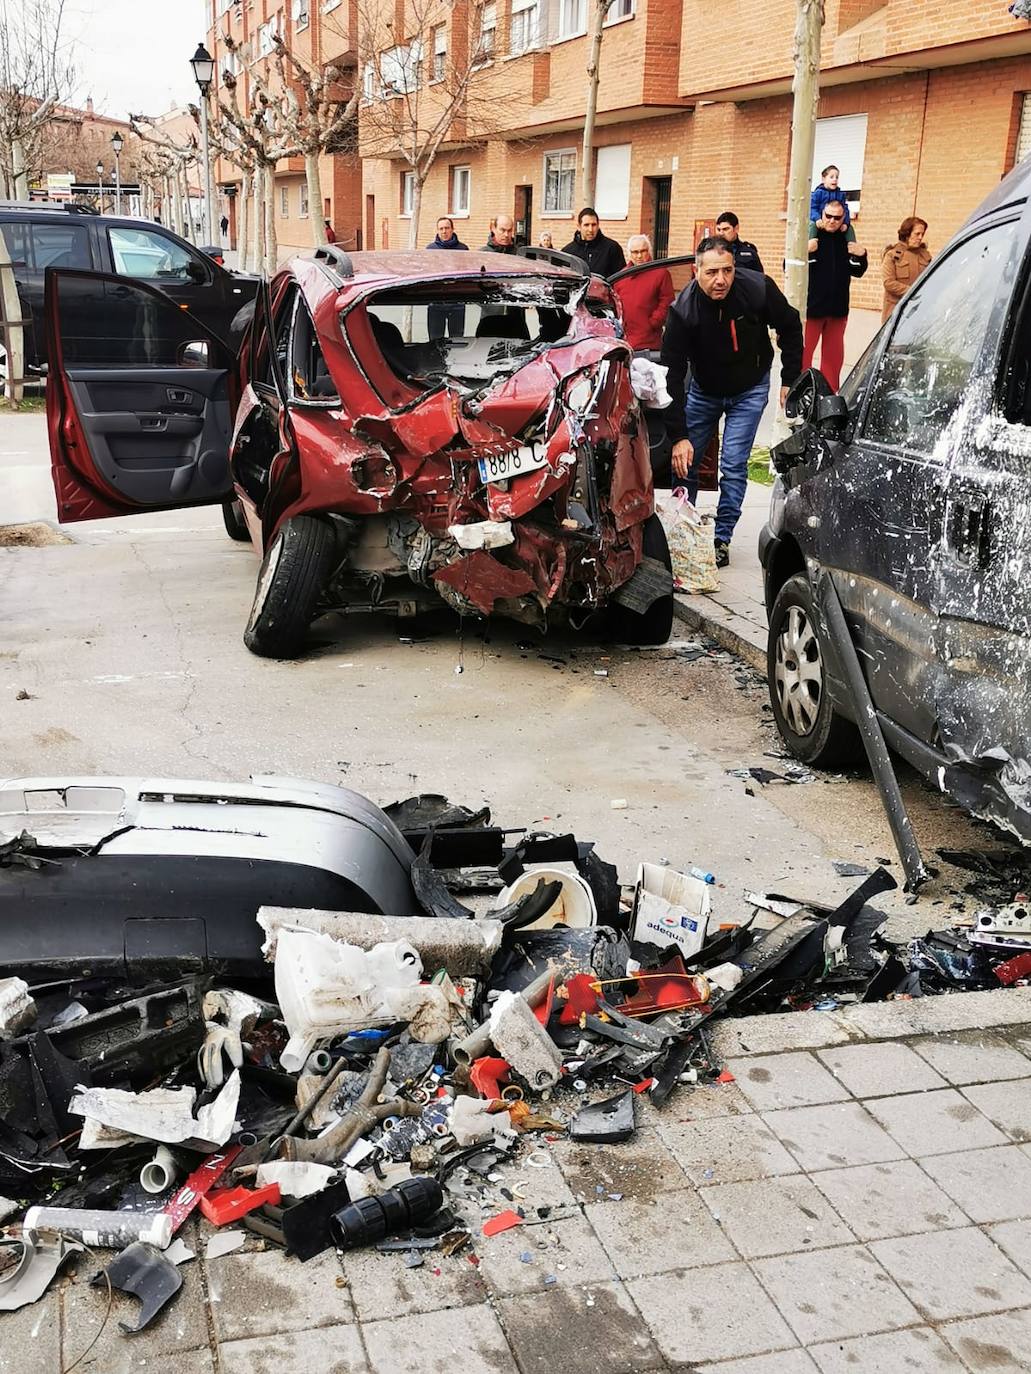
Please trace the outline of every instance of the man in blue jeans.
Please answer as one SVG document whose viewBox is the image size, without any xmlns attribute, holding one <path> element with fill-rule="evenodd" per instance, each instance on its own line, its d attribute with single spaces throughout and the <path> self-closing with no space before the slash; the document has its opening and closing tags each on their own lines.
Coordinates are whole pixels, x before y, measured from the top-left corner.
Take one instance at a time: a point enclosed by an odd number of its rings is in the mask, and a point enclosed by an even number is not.
<svg viewBox="0 0 1031 1374">
<path fill-rule="evenodd" d="M 668 312 L 660 360 L 668 369 L 667 388 L 673 402 L 668 411 L 668 429 L 672 444 L 673 475 L 685 482 L 692 501 L 697 496 L 697 481 L 691 481 L 695 456 L 702 457 L 722 418 L 726 416 L 720 458 L 720 491 L 715 530 L 716 563 L 720 567 L 728 566 L 730 546 L 746 492 L 748 460 L 769 394 L 769 376 L 774 354 L 769 330 L 775 330 L 782 357 L 780 401 L 800 374 L 803 342 L 801 319 L 773 281 L 762 273 L 736 268 L 732 247 L 722 237 L 703 238 L 696 251 L 695 280 L 682 291 Z M 685 379 L 690 368 L 691 379 L 685 398 Z"/>
</svg>

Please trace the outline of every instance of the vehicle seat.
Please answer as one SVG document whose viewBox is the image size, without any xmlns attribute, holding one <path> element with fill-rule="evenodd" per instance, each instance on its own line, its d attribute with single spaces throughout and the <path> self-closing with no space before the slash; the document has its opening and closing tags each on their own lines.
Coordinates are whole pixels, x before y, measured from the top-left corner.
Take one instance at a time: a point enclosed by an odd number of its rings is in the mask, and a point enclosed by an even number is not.
<svg viewBox="0 0 1031 1374">
<path fill-rule="evenodd" d="M 316 364 L 316 374 L 311 390 L 312 398 L 329 398 L 337 395 L 337 388 L 329 372 L 324 359 L 320 357 Z"/>
<path fill-rule="evenodd" d="M 477 322 L 475 337 L 505 338 L 528 341 L 530 337 L 524 313 L 520 311 L 507 311 L 503 313 L 485 315 Z"/>
<path fill-rule="evenodd" d="M 404 346 L 404 339 L 398 326 L 388 321 L 383 320 L 370 312 L 368 317 L 375 337 L 379 347 L 389 359 L 400 360 L 403 354 Z"/>
</svg>

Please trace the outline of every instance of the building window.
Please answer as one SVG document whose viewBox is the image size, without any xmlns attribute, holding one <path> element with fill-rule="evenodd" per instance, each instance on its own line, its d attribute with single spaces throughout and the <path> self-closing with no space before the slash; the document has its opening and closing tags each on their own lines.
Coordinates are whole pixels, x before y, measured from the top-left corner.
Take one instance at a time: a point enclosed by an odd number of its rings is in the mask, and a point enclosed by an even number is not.
<svg viewBox="0 0 1031 1374">
<path fill-rule="evenodd" d="M 413 212 L 415 188 L 415 173 L 410 171 L 401 173 L 401 217 L 410 218 Z"/>
<path fill-rule="evenodd" d="M 485 3 L 480 10 L 480 29 L 476 52 L 478 66 L 493 61 L 495 50 L 497 19 L 497 7 L 493 0 L 489 3 Z"/>
<path fill-rule="evenodd" d="M 471 169 L 467 166 L 456 166 L 451 168 L 450 213 L 465 216 L 469 215 L 470 197 Z"/>
<path fill-rule="evenodd" d="M 596 158 L 595 203 L 599 216 L 604 219 L 626 219 L 629 211 L 631 144 L 605 146 L 598 148 Z"/>
<path fill-rule="evenodd" d="M 366 63 L 363 69 L 362 78 L 362 84 L 363 98 L 367 101 L 372 101 L 375 94 L 375 69 L 373 63 Z"/>
<path fill-rule="evenodd" d="M 422 58 L 422 46 L 420 40 L 415 40 L 409 44 L 395 47 L 385 51 L 380 56 L 379 64 L 382 87 L 381 93 L 388 97 L 407 94 L 417 89 L 420 78 L 420 66 Z"/>
<path fill-rule="evenodd" d="M 289 215 L 289 192 L 288 187 L 284 186 L 280 188 L 280 216 L 286 219 Z"/>
<path fill-rule="evenodd" d="M 518 55 L 537 46 L 539 37 L 539 9 L 538 0 L 512 0 L 509 45 L 509 50 L 512 55 Z"/>
<path fill-rule="evenodd" d="M 433 44 L 432 68 L 431 79 L 434 82 L 444 81 L 446 70 L 447 44 L 447 26 L 442 24 L 435 27 L 432 32 Z"/>
<path fill-rule="evenodd" d="M 635 0 L 612 0 L 605 17 L 604 22 L 605 26 L 633 17 L 635 10 Z"/>
<path fill-rule="evenodd" d="M 576 168 L 576 150 L 561 150 L 556 152 L 546 154 L 544 160 L 544 214 L 572 215 Z"/>
<path fill-rule="evenodd" d="M 259 51 L 259 57 L 269 56 L 274 50 L 276 39 L 281 38 L 281 16 L 277 14 L 258 29 Z"/>
<path fill-rule="evenodd" d="M 299 192 L 299 213 L 301 218 L 307 218 L 309 215 L 309 191 L 307 181 L 300 183 Z"/>
<path fill-rule="evenodd" d="M 867 114 L 858 114 L 817 120 L 811 186 L 815 186 L 821 182 L 822 167 L 833 164 L 839 168 L 839 189 L 853 216 L 859 213 L 867 131 Z"/>
<path fill-rule="evenodd" d="M 300 30 L 308 27 L 309 23 L 309 0 L 293 0 L 292 16 L 296 29 Z"/>
<path fill-rule="evenodd" d="M 581 35 L 586 32 L 586 0 L 559 0 L 559 38 L 565 38 Z"/>
<path fill-rule="evenodd" d="M 323 14 L 328 13 L 337 8 L 341 2 L 341 0 L 323 0 L 321 9 Z"/>
</svg>

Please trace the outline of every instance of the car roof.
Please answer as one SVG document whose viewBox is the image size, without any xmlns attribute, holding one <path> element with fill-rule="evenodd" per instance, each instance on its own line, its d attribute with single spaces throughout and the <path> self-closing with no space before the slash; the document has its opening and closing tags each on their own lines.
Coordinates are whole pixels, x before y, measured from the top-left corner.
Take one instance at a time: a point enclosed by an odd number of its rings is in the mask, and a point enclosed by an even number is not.
<svg viewBox="0 0 1031 1374">
<path fill-rule="evenodd" d="M 380 282 L 420 281 L 437 277 L 481 277 L 485 275 L 506 278 L 517 276 L 545 277 L 582 283 L 585 277 L 575 271 L 559 265 L 521 257 L 515 254 L 500 254 L 487 251 L 419 250 L 361 251 L 348 254 L 353 270 L 353 277 L 343 279 L 343 289 Z"/>
</svg>

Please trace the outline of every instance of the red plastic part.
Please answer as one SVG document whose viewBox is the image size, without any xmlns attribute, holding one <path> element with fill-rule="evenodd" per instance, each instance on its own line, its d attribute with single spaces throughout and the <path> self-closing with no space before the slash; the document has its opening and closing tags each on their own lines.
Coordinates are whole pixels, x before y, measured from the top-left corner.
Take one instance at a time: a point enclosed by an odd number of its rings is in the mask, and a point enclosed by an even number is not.
<svg viewBox="0 0 1031 1374">
<path fill-rule="evenodd" d="M 508 1082 L 510 1078 L 510 1064 L 501 1057 L 481 1057 L 470 1066 L 470 1082 L 480 1095 L 489 1100 L 501 1099 L 501 1085 Z"/>
<path fill-rule="evenodd" d="M 511 1210 L 507 1210 L 487 1220 L 483 1225 L 482 1229 L 484 1236 L 490 1237 L 522 1224 L 523 1218 L 517 1213 Z"/>
<path fill-rule="evenodd" d="M 649 975 L 641 979 L 639 990 L 624 1001 L 621 1008 L 626 1014 L 640 1016 L 658 1013 L 667 1010 L 704 1004 L 709 998 L 709 987 L 706 979 L 688 974 L 682 959 L 678 953 L 652 970 L 641 970 Z"/>
<path fill-rule="evenodd" d="M 725 1069 L 720 1072 L 715 1081 L 720 1084 L 726 1084 L 736 1082 L 735 1077 L 731 1071 L 727 1069 Z"/>
<path fill-rule="evenodd" d="M 233 1163 L 241 1151 L 242 1146 L 235 1145 L 209 1155 L 199 1167 L 192 1172 L 162 1210 L 171 1217 L 173 1235 L 178 1231 L 200 1202 Z"/>
<path fill-rule="evenodd" d="M 534 1010 L 534 1014 L 542 1026 L 546 1027 L 551 1016 L 555 997 L 555 980 L 553 976 L 549 983 L 547 993 L 543 1001 Z"/>
<path fill-rule="evenodd" d="M 599 993 L 597 989 L 597 979 L 594 975 L 581 973 L 570 978 L 565 985 L 568 996 L 559 1015 L 560 1025 L 574 1025 L 578 1023 L 581 1015 L 594 1013 L 598 1008 Z"/>
<path fill-rule="evenodd" d="M 206 1219 L 216 1226 L 222 1226 L 267 1204 L 278 1205 L 281 1199 L 279 1184 L 274 1183 L 258 1189 L 250 1189 L 243 1187 L 217 1190 L 200 1199 L 201 1210 Z"/>
<path fill-rule="evenodd" d="M 1010 986 L 1015 982 L 1026 977 L 1031 977 L 1031 952 L 1016 955 L 1014 958 L 995 966 L 994 973 L 999 982 L 1006 986 Z"/>
</svg>

